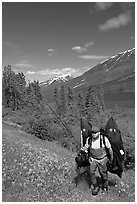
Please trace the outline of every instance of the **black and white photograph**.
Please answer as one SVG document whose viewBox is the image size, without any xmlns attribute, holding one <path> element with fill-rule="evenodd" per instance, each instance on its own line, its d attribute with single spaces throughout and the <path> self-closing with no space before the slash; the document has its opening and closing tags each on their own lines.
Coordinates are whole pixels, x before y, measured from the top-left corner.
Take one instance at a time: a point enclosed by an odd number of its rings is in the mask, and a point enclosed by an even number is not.
<svg viewBox="0 0 137 204">
<path fill-rule="evenodd" d="M 2 13 L 2 84 L 2 177 L 2 202 L 135 202 L 135 1 L 118 2 L 66 1 L 1 1 Z"/>
</svg>

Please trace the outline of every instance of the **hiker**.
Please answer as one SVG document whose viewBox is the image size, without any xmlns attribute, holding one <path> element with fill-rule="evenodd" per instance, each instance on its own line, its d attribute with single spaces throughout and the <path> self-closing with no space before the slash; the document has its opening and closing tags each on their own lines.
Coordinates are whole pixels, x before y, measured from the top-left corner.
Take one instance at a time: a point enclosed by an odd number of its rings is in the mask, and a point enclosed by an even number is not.
<svg viewBox="0 0 137 204">
<path fill-rule="evenodd" d="M 103 186 L 103 190 L 107 191 L 108 189 L 108 181 L 107 162 L 109 161 L 111 164 L 113 160 L 113 153 L 110 142 L 109 141 L 106 137 L 102 135 L 99 128 L 97 127 L 92 127 L 92 134 L 89 134 L 89 136 L 86 140 L 86 142 L 85 146 L 80 149 L 86 152 L 90 151 L 89 156 L 90 169 L 91 177 L 91 181 L 93 185 L 92 195 L 97 195 L 99 191 L 99 185 L 98 185 L 95 173 L 96 169 L 98 168 L 102 181 Z M 111 158 L 109 159 L 108 160 L 107 154 L 106 148 L 107 148 L 110 154 Z M 104 145 L 103 137 L 104 137 L 105 143 Z"/>
</svg>

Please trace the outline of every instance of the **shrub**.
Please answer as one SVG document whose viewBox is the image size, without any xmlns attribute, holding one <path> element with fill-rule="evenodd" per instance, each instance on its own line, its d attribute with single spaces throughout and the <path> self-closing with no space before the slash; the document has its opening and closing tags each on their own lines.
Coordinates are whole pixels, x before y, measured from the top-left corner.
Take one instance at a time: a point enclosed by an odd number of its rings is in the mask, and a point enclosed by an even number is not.
<svg viewBox="0 0 137 204">
<path fill-rule="evenodd" d="M 49 123 L 45 120 L 42 118 L 37 119 L 33 117 L 31 117 L 28 122 L 28 126 L 27 126 L 25 131 L 27 131 L 29 133 L 33 134 L 37 137 L 43 140 L 47 140 L 52 141 L 54 138 L 51 136 L 50 131 Z"/>
<path fill-rule="evenodd" d="M 126 157 L 125 161 L 124 165 L 125 163 L 125 167 L 126 171 L 128 169 L 134 169 L 135 167 L 135 155 L 133 151 L 131 150 L 133 149 L 127 149 L 126 152 Z"/>
</svg>

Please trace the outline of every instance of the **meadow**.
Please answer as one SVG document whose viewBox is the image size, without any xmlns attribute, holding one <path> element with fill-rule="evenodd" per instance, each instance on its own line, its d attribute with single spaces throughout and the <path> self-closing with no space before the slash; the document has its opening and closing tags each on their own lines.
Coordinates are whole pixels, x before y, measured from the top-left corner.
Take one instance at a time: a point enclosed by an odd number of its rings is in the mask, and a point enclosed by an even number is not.
<svg viewBox="0 0 137 204">
<path fill-rule="evenodd" d="M 109 114 L 115 118 L 119 128 L 121 130 L 124 143 L 128 156 L 121 181 L 115 174 L 109 174 L 109 190 L 107 193 L 99 192 L 98 196 L 93 197 L 84 180 L 82 179 L 77 188 L 74 183 L 75 171 L 75 161 L 76 151 L 80 146 L 74 141 L 80 141 L 80 128 L 79 124 L 69 120 L 69 127 L 76 139 L 73 138 L 73 143 L 70 144 L 70 135 L 64 129 L 59 122 L 54 124 L 53 117 L 50 121 L 50 132 L 47 128 L 47 138 L 41 139 L 34 134 L 26 133 L 26 129 L 27 121 L 25 115 L 22 111 L 15 111 L 3 109 L 3 121 L 2 125 L 3 131 L 2 148 L 3 152 L 2 157 L 2 201 L 5 202 L 69 202 L 135 202 L 135 183 L 134 152 L 135 148 L 134 113 L 134 109 L 118 109 L 116 110 L 109 110 Z M 53 125 L 55 129 L 54 134 L 54 138 L 52 137 Z M 48 118 L 53 116 L 49 110 L 48 114 Z M 63 137 L 65 133 L 67 137 Z M 59 134 L 63 131 L 62 135 Z"/>
</svg>

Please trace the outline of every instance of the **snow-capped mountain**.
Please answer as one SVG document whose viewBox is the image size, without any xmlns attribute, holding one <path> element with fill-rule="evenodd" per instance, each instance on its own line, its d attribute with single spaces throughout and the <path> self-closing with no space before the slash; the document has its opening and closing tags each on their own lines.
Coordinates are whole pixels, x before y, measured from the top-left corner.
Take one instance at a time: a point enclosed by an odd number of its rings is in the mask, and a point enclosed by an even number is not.
<svg viewBox="0 0 137 204">
<path fill-rule="evenodd" d="M 53 78 L 46 81 L 40 83 L 40 86 L 44 86 L 45 87 L 49 85 L 52 85 L 58 83 L 66 82 L 73 78 L 71 75 L 60 75 L 62 76 L 57 76 Z"/>
<path fill-rule="evenodd" d="M 114 81 L 115 83 L 121 79 L 127 79 L 127 78 L 135 75 L 135 48 L 133 48 L 133 49 L 125 51 L 124 51 L 101 62 L 96 65 L 86 72 L 80 76 L 71 80 L 71 87 L 73 87 L 75 89 L 81 89 L 82 87 L 86 87 L 90 84 L 94 85 L 103 84 Z M 66 84 L 69 85 L 69 82 Z"/>
<path fill-rule="evenodd" d="M 98 86 L 102 85 L 106 93 L 121 92 L 135 92 L 135 48 L 128 50 L 119 53 L 99 63 L 86 72 L 80 76 L 72 79 L 70 80 L 66 80 L 63 78 L 56 78 L 48 81 L 46 86 L 44 85 L 42 90 L 44 94 L 47 99 L 52 100 L 52 97 L 55 87 L 59 88 L 62 83 L 67 87 L 71 87 L 76 93 L 81 92 L 85 93 L 89 85 L 93 85 Z M 54 84 L 55 82 L 56 86 Z M 61 83 L 59 82 L 62 81 Z"/>
<path fill-rule="evenodd" d="M 104 64 L 107 65 L 108 61 L 112 60 L 118 62 L 116 61 L 121 62 L 124 60 L 127 60 L 129 57 L 133 55 L 134 57 L 135 55 L 135 48 L 132 49 L 128 50 L 127 50 L 120 53 L 116 55 L 109 58 L 102 62 L 100 62 L 100 64 Z"/>
</svg>

